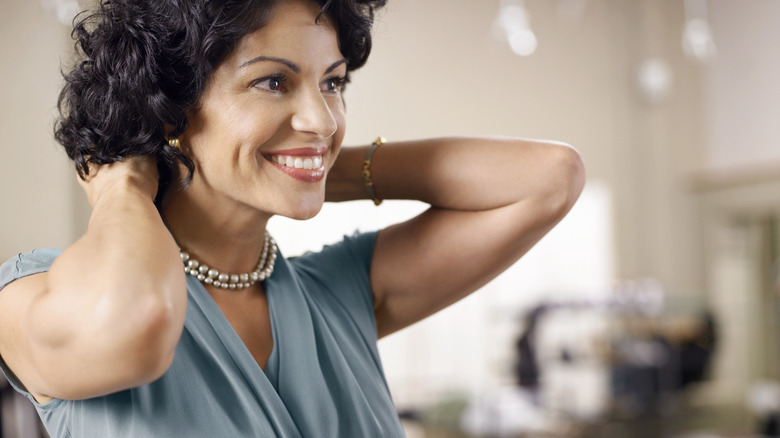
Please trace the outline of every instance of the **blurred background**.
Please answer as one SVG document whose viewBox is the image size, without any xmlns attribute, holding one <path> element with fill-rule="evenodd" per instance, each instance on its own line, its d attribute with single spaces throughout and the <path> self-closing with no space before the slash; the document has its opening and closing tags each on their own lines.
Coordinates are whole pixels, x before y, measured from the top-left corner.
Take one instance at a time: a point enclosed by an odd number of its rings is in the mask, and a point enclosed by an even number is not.
<svg viewBox="0 0 780 438">
<path fill-rule="evenodd" d="M 348 125 L 346 144 L 367 144 L 380 134 L 391 140 L 462 134 L 494 134 L 560 140 L 576 146 L 586 162 L 589 184 L 569 216 L 518 263 L 479 292 L 430 318 L 379 342 L 388 382 L 410 437 L 721 437 L 780 436 L 780 41 L 780 0 L 392 0 L 378 15 L 371 61 L 355 74 L 346 94 Z M 72 166 L 52 137 L 61 67 L 72 64 L 71 17 L 87 0 L 0 1 L 0 130 L 5 141 L 0 150 L 0 260 L 35 247 L 65 247 L 85 231 L 90 206 L 76 183 Z M 364 201 L 326 206 L 318 217 L 304 223 L 275 218 L 270 227 L 287 257 L 314 249 L 355 231 L 380 228 L 423 211 L 423 204 L 395 201 L 376 206 Z M 36 419 L 28 404 L 0 382 L 0 437 L 38 436 Z"/>
</svg>

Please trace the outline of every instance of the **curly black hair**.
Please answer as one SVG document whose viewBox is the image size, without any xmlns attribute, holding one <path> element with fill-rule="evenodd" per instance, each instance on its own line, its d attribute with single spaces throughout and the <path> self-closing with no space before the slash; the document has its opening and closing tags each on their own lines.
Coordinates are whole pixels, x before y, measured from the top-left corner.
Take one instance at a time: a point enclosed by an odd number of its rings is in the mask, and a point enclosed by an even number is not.
<svg viewBox="0 0 780 438">
<path fill-rule="evenodd" d="M 239 39 L 264 26 L 277 0 L 103 0 L 95 13 L 77 16 L 72 34 L 82 57 L 65 79 L 58 103 L 60 117 L 55 128 L 55 139 L 65 147 L 68 157 L 74 161 L 78 173 L 83 179 L 89 172 L 88 163 L 107 164 L 132 156 L 149 155 L 156 157 L 160 176 L 157 203 L 177 177 L 178 162 L 186 166 L 189 174 L 181 181 L 186 185 L 193 175 L 194 165 L 190 159 L 167 143 L 166 136 L 176 137 L 184 131 L 188 122 L 187 113 L 195 109 L 211 74 L 235 47 Z M 321 6 L 320 15 L 325 14 L 335 23 L 340 48 L 348 63 L 348 72 L 365 64 L 371 49 L 371 29 L 375 10 L 385 4 L 387 0 L 312 0 Z M 174 128 L 166 134 L 166 125 Z"/>
</svg>

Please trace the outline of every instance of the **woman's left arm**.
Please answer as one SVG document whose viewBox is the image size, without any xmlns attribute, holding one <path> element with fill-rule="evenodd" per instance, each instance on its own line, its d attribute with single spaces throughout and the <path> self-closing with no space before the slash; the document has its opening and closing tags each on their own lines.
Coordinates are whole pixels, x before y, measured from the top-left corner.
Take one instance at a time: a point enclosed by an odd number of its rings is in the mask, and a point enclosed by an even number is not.
<svg viewBox="0 0 780 438">
<path fill-rule="evenodd" d="M 383 199 L 414 199 L 429 203 L 432 207 L 417 217 L 380 231 L 377 238 L 370 275 L 374 296 L 378 335 L 384 336 L 418 321 L 455 302 L 481 287 L 513 264 L 549 231 L 571 208 L 581 192 L 585 178 L 584 166 L 578 153 L 568 145 L 553 142 L 487 137 L 483 138 L 447 138 L 384 144 L 376 150 L 371 161 L 371 172 L 376 195 Z M 367 147 L 344 148 L 329 175 L 326 200 L 333 201 L 367 198 L 360 170 Z"/>
</svg>

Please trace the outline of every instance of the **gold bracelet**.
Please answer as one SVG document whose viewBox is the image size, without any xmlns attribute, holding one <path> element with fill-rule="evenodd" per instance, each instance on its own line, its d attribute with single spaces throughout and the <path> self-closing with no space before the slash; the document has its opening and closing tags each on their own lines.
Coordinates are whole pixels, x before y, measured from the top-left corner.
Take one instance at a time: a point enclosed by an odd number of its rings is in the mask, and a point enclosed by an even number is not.
<svg viewBox="0 0 780 438">
<path fill-rule="evenodd" d="M 386 142 L 385 138 L 380 136 L 372 143 L 370 148 L 367 151 L 364 157 L 362 171 L 362 176 L 368 197 L 373 200 L 374 204 L 378 206 L 382 203 L 382 200 L 377 197 L 374 191 L 371 168 L 371 162 L 373 155 L 377 148 Z"/>
</svg>

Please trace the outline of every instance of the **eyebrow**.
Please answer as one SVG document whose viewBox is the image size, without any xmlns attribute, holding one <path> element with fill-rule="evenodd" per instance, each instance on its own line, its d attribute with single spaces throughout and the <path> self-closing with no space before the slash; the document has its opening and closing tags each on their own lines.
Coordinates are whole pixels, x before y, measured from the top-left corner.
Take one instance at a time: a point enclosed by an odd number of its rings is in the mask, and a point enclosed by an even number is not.
<svg viewBox="0 0 780 438">
<path fill-rule="evenodd" d="M 325 71 L 325 74 L 329 73 L 334 70 L 342 64 L 348 64 L 348 60 L 345 58 L 331 64 Z"/>
<path fill-rule="evenodd" d="M 298 65 L 293 62 L 286 59 L 282 58 L 267 56 L 258 56 L 243 63 L 239 65 L 239 68 L 244 68 L 253 63 L 265 61 L 269 61 L 278 63 L 282 64 L 286 66 L 296 73 L 300 73 L 301 69 Z M 342 64 L 348 64 L 348 60 L 344 58 L 333 63 L 325 70 L 325 74 L 329 73 L 335 69 Z"/>
<path fill-rule="evenodd" d="M 301 69 L 299 66 L 291 61 L 282 58 L 266 56 L 258 56 L 243 63 L 239 65 L 239 68 L 244 68 L 251 64 L 258 62 L 265 61 L 269 61 L 279 63 L 285 65 L 296 73 L 299 73 Z"/>
</svg>

